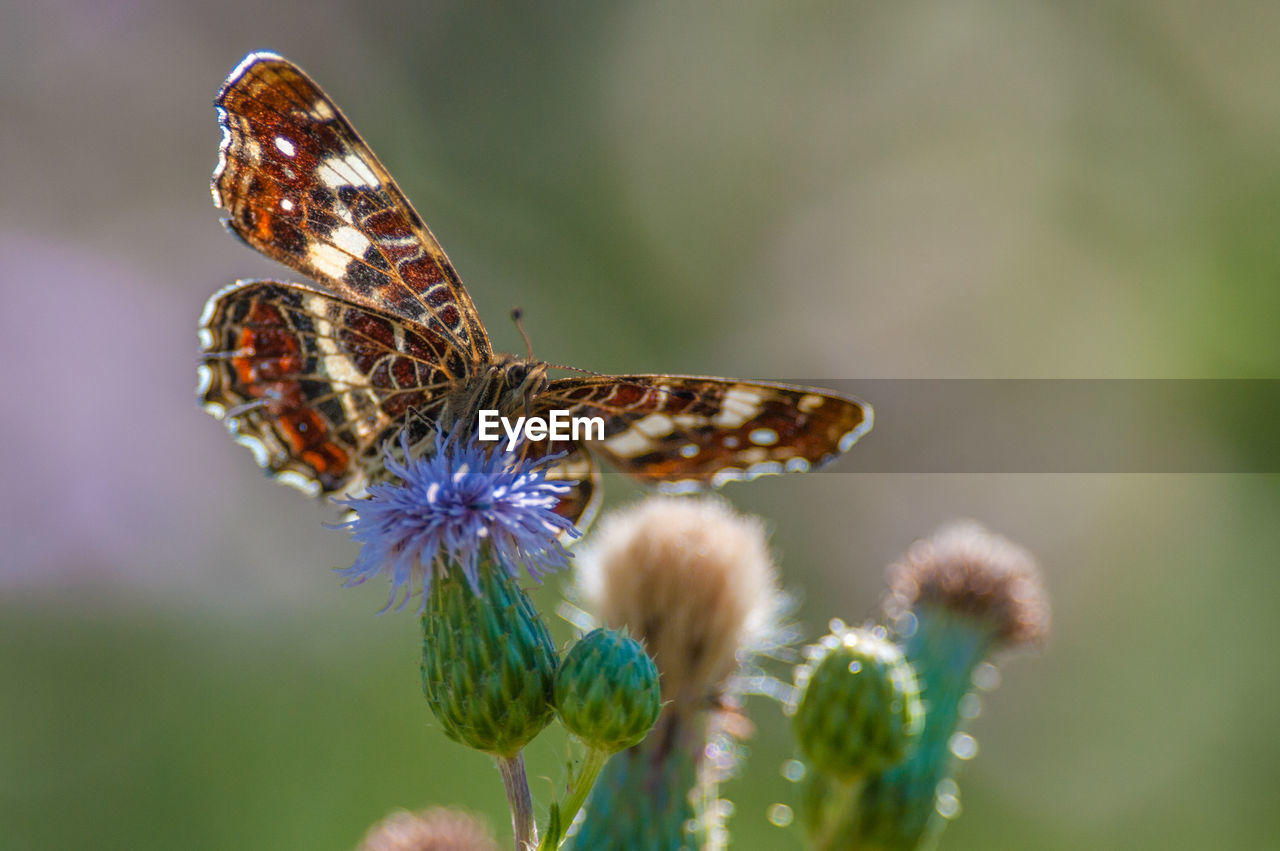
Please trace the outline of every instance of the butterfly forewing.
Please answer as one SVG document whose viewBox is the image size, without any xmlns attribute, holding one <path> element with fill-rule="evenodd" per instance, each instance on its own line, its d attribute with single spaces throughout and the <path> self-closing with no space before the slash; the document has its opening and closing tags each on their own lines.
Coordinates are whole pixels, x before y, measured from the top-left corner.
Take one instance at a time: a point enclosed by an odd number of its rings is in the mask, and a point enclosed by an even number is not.
<svg viewBox="0 0 1280 851">
<path fill-rule="evenodd" d="M 224 137 L 213 185 L 214 202 L 228 211 L 227 225 L 254 248 L 358 302 L 413 321 L 442 336 L 471 361 L 488 361 L 492 354 L 487 336 L 472 302 L 441 247 L 385 169 L 328 96 L 300 68 L 272 53 L 252 53 L 230 74 L 216 100 Z"/>
<path fill-rule="evenodd" d="M 812 388 L 696 376 L 636 375 L 628 376 L 571 377 L 554 381 L 538 401 L 541 410 L 568 409 L 576 416 L 602 416 L 605 438 L 590 447 L 622 472 L 680 490 L 783 472 L 802 472 L 824 464 L 848 448 L 872 426 L 871 409 L 856 400 Z"/>
</svg>

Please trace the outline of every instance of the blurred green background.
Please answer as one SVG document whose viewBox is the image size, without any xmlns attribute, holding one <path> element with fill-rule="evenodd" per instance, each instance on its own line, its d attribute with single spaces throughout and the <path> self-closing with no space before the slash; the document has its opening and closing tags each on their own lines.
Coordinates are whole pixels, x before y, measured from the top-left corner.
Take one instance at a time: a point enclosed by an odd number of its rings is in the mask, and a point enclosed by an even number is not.
<svg viewBox="0 0 1280 851">
<path fill-rule="evenodd" d="M 275 48 L 315 75 L 367 138 L 449 250 L 501 350 L 524 350 L 506 312 L 521 305 L 538 357 L 602 371 L 674 371 L 765 378 L 1252 378 L 1280 376 L 1280 51 L 1280 6 L 1249 3 L 567 3 L 544 9 L 488 3 L 56 2 L 7 4 L 0 12 L 0 333 L 3 463 L 0 530 L 0 848 L 351 848 L 368 826 L 394 808 L 454 803 L 508 823 L 492 764 L 442 737 L 419 695 L 414 618 L 375 615 L 386 589 L 340 590 L 332 571 L 355 558 L 345 535 L 322 528 L 335 511 L 271 483 L 194 401 L 197 319 L 207 296 L 236 277 L 290 276 L 223 232 L 206 188 L 220 139 L 210 99 L 247 50 Z M 973 728 L 982 749 L 961 775 L 963 814 L 943 838 L 944 849 L 1239 848 L 1273 845 L 1280 780 L 1280 680 L 1276 670 L 1280 480 L 1276 475 L 859 475 L 859 446 L 830 472 L 728 487 L 735 504 L 769 518 L 785 584 L 802 594 L 801 620 L 812 637 L 835 615 L 855 623 L 875 612 L 885 564 L 944 519 L 973 516 L 1039 555 L 1055 607 L 1055 635 L 1043 653 L 1012 660 Z M 755 699 L 747 707 L 758 727 L 742 777 L 728 785 L 735 849 L 798 849 L 798 836 L 765 820 L 770 803 L 795 801 L 779 767 L 791 754 L 778 708 Z M 564 741 L 548 732 L 530 747 L 532 787 L 544 807 L 563 778 Z M 1193 411 L 1197 437 L 1209 451 L 1248 452 L 1226 411 Z M 536 596 L 550 613 L 563 587 L 555 577 Z M 635 494 L 611 476 L 612 505 Z"/>
</svg>

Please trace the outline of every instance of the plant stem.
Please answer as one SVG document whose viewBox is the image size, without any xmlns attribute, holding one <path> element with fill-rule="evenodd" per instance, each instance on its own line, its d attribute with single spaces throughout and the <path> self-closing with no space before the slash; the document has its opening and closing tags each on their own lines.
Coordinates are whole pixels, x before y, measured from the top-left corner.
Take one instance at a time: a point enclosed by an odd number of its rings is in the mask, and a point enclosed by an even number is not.
<svg viewBox="0 0 1280 851">
<path fill-rule="evenodd" d="M 850 821 L 855 816 L 855 807 L 858 795 L 864 783 L 864 778 L 859 777 L 852 779 L 833 779 L 828 788 L 829 792 L 822 804 L 821 827 L 812 838 L 812 845 L 815 851 L 828 851 L 839 846 L 838 837 L 846 835 Z"/>
<path fill-rule="evenodd" d="M 515 851 L 531 851 L 536 841 L 536 832 L 534 824 L 531 794 L 528 785 L 522 752 L 518 752 L 513 756 L 495 756 L 504 784 L 512 817 L 512 824 L 515 843 Z"/>
<path fill-rule="evenodd" d="M 564 833 L 573 822 L 592 788 L 601 770 L 611 754 L 604 750 L 587 745 L 586 754 L 570 786 L 570 792 L 560 808 L 560 831 L 548 832 L 539 851 L 554 851 Z"/>
</svg>

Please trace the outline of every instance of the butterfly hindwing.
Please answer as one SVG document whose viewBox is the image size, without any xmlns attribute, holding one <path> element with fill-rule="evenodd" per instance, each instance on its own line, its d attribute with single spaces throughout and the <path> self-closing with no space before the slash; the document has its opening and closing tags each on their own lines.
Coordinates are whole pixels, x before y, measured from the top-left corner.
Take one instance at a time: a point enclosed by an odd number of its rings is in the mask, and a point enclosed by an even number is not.
<svg viewBox="0 0 1280 851">
<path fill-rule="evenodd" d="M 202 348 L 201 387 L 203 405 L 224 420 L 237 439 L 253 448 L 263 466 L 306 491 L 328 493 L 348 490 L 364 480 L 369 468 L 380 464 L 380 445 L 403 423 L 409 410 L 428 417 L 454 383 L 469 376 L 452 371 L 439 339 L 393 315 L 373 310 L 311 287 L 267 281 L 244 281 L 225 289 L 209 300 L 201 325 Z"/>
</svg>

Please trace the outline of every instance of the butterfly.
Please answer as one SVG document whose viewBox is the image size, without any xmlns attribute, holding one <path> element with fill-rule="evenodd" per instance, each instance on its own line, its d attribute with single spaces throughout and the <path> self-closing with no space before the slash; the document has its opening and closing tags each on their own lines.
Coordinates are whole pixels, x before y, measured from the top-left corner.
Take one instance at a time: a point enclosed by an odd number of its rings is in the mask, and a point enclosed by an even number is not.
<svg viewBox="0 0 1280 851">
<path fill-rule="evenodd" d="M 253 248 L 309 278 L 316 285 L 242 279 L 212 295 L 200 321 L 202 402 L 272 475 L 311 494 L 355 494 L 385 476 L 385 450 L 405 428 L 419 441 L 428 432 L 472 428 L 481 409 L 495 410 L 504 416 L 546 416 L 552 411 L 604 419 L 603 439 L 532 441 L 523 447 L 529 458 L 561 455 L 548 469 L 548 478 L 574 483 L 556 510 L 584 526 L 600 500 L 600 474 L 594 455 L 629 476 L 679 492 L 772 473 L 810 470 L 849 449 L 872 425 L 872 408 L 857 400 L 814 388 L 699 376 L 578 374 L 552 379 L 546 362 L 494 352 L 475 306 L 439 243 L 386 170 L 329 97 L 297 66 L 273 52 L 254 52 L 230 72 L 215 101 L 223 136 L 211 191 L 229 230 Z"/>
</svg>

